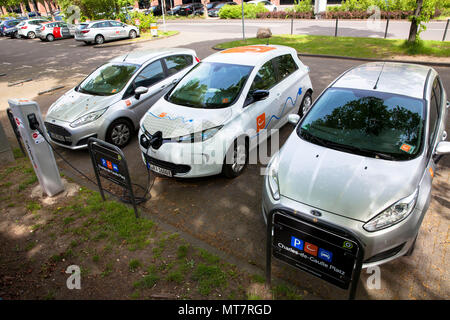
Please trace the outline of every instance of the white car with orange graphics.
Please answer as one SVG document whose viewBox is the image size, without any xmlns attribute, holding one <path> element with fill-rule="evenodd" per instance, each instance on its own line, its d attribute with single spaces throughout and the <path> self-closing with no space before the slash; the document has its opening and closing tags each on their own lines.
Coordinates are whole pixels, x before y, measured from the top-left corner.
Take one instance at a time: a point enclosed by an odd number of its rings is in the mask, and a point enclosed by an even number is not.
<svg viewBox="0 0 450 320">
<path fill-rule="evenodd" d="M 309 76 L 309 68 L 300 61 L 295 50 L 288 47 L 272 45 L 268 46 L 247 46 L 228 49 L 209 56 L 192 69 L 176 86 L 150 108 L 140 122 L 139 140 L 144 162 L 154 171 L 164 175 L 178 177 L 199 177 L 223 173 L 227 177 L 232 178 L 240 175 L 248 162 L 250 152 L 273 132 L 287 123 L 288 115 L 294 113 L 302 115 L 311 106 L 312 85 Z"/>
<path fill-rule="evenodd" d="M 61 21 L 51 22 L 42 23 L 36 30 L 36 36 L 43 41 L 48 41 L 50 42 L 56 39 L 62 39 L 67 38 L 74 37 L 75 31 L 75 26 Z"/>
</svg>

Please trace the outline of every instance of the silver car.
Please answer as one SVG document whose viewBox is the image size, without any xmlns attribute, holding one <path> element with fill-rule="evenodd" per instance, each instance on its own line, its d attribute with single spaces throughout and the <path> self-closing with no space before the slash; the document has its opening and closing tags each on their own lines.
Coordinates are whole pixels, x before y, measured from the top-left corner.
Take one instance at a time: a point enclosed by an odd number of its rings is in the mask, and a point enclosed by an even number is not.
<svg viewBox="0 0 450 320">
<path fill-rule="evenodd" d="M 34 39 L 36 36 L 36 29 L 39 28 L 42 23 L 48 22 L 49 21 L 44 19 L 38 18 L 40 19 L 31 19 L 23 21 L 16 26 L 17 28 L 18 33 L 17 33 L 19 38 L 22 37 L 30 39 Z"/>
<path fill-rule="evenodd" d="M 81 23 L 75 30 L 75 40 L 84 42 L 87 44 L 93 43 L 100 44 L 104 43 L 106 41 L 128 38 L 132 39 L 137 37 L 140 35 L 139 30 L 137 27 L 125 24 L 121 22 L 113 20 L 100 20 L 85 23 Z"/>
<path fill-rule="evenodd" d="M 50 137 L 55 144 L 72 149 L 78 149 L 86 147 L 88 138 L 96 137 L 122 147 L 128 143 L 133 133 L 138 128 L 140 119 L 150 107 L 188 72 L 199 61 L 194 50 L 178 48 L 136 51 L 120 56 L 101 66 L 93 72 L 77 86 L 63 95 L 49 108 L 45 120 L 45 124 Z"/>
<path fill-rule="evenodd" d="M 364 253 L 363 267 L 375 266 L 412 253 L 421 223 L 430 204 L 432 181 L 439 157 L 450 152 L 450 142 L 444 141 L 448 134 L 444 131 L 449 104 L 444 88 L 438 74 L 433 68 L 410 64 L 376 62 L 365 64 L 345 72 L 322 93 L 302 119 L 297 115 L 290 115 L 290 122 L 297 126 L 279 152 L 272 158 L 264 180 L 262 210 L 265 220 L 270 211 L 286 210 L 304 220 L 313 221 L 322 226 L 331 226 L 335 230 L 345 230 L 357 237 L 363 245 Z"/>
<path fill-rule="evenodd" d="M 75 25 L 70 24 L 60 21 L 55 22 L 50 22 L 42 23 L 36 30 L 36 36 L 43 41 L 48 41 L 50 42 L 56 39 L 61 39 L 73 37 L 75 32 Z"/>
</svg>

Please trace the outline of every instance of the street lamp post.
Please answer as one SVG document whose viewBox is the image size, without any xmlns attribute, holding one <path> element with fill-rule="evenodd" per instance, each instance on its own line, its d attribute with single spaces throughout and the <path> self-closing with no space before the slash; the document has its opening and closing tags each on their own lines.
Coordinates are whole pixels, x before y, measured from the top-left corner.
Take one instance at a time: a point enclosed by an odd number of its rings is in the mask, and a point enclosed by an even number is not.
<svg viewBox="0 0 450 320">
<path fill-rule="evenodd" d="M 243 39 L 244 43 L 246 41 L 245 37 L 244 18 L 244 0 L 242 0 L 241 6 L 242 8 L 242 31 Z"/>
</svg>

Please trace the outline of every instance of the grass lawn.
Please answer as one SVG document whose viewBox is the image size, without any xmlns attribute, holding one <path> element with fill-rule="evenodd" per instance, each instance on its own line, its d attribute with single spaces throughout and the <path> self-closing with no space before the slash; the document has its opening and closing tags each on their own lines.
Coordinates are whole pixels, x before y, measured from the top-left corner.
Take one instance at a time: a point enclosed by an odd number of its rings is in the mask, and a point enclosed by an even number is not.
<svg viewBox="0 0 450 320">
<path fill-rule="evenodd" d="M 421 41 L 418 45 L 412 46 L 406 44 L 404 40 L 354 37 L 339 37 L 325 36 L 303 35 L 276 35 L 269 39 L 269 44 L 286 45 L 294 48 L 300 53 L 332 55 L 362 58 L 389 58 L 393 56 L 404 55 L 424 55 L 436 57 L 450 57 L 450 42 L 432 41 Z M 215 47 L 223 49 L 246 45 L 261 44 L 266 44 L 268 39 L 261 39 L 251 38 L 244 42 L 243 40 L 221 43 Z"/>
<path fill-rule="evenodd" d="M 177 233 L 168 231 L 147 218 L 136 219 L 131 208 L 115 200 L 103 201 L 98 193 L 81 187 L 67 179 L 66 192 L 51 199 L 36 194 L 37 180 L 29 160 L 15 150 L 16 163 L 0 166 L 0 276 L 1 298 L 5 300 L 18 299 L 262 299 L 301 299 L 303 292 L 293 286 L 280 283 L 274 284 L 271 292 L 264 289 L 264 277 L 246 272 L 203 249 L 191 245 Z M 79 266 L 81 271 L 81 290 L 69 290 L 66 286 L 68 275 L 65 271 L 71 265 Z"/>
</svg>

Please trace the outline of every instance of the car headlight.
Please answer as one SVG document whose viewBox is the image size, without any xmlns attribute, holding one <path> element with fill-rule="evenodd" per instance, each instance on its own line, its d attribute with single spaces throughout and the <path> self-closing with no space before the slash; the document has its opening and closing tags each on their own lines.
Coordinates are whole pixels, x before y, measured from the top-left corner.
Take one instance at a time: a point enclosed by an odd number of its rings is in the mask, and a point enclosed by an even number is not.
<svg viewBox="0 0 450 320">
<path fill-rule="evenodd" d="M 268 166 L 267 171 L 267 177 L 269 186 L 272 196 L 275 200 L 279 200 L 280 198 L 279 185 L 278 177 L 279 157 L 278 152 L 277 154 L 273 156 Z"/>
<path fill-rule="evenodd" d="M 204 141 L 209 139 L 215 135 L 223 126 L 218 126 L 216 127 L 204 130 L 203 131 L 194 133 L 179 137 L 175 139 L 177 142 L 188 143 Z"/>
<path fill-rule="evenodd" d="M 77 119 L 71 123 L 70 124 L 71 127 L 74 128 L 78 127 L 85 124 L 92 122 L 96 120 L 105 113 L 108 108 L 105 108 L 100 110 L 89 113 Z"/>
<path fill-rule="evenodd" d="M 395 203 L 371 220 L 362 227 L 367 231 L 372 232 L 380 230 L 391 226 L 405 219 L 413 210 L 415 206 L 417 200 L 418 192 L 417 188 L 414 193 L 407 197 L 402 199 Z"/>
</svg>

